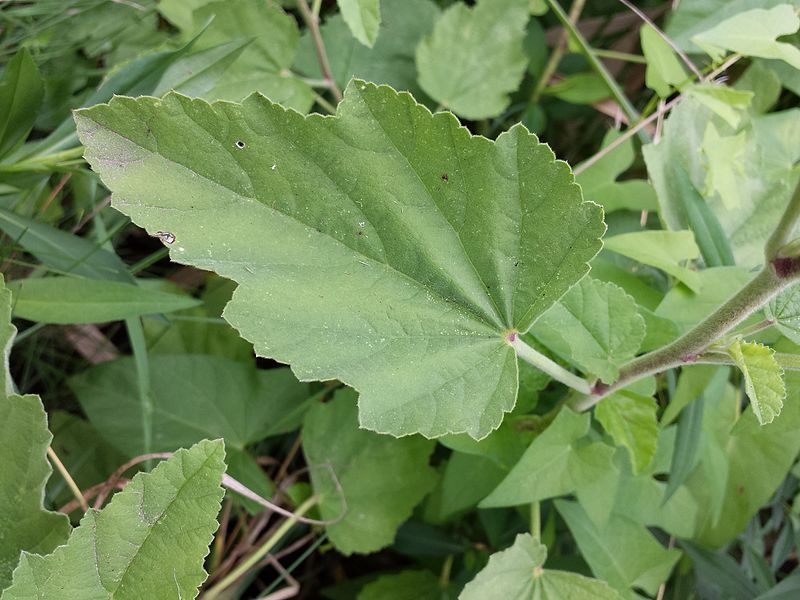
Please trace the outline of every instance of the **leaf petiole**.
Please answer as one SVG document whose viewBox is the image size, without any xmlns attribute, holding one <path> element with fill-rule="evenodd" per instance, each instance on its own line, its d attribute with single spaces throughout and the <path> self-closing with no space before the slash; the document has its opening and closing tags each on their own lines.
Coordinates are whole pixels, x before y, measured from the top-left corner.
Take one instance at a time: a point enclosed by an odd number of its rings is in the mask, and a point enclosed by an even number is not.
<svg viewBox="0 0 800 600">
<path fill-rule="evenodd" d="M 583 394 L 587 395 L 591 393 L 591 387 L 587 381 L 562 367 L 552 360 L 524 342 L 517 332 L 510 332 L 506 337 L 507 343 L 512 347 L 519 358 L 549 375 L 554 379 L 565 385 L 574 389 Z"/>
</svg>

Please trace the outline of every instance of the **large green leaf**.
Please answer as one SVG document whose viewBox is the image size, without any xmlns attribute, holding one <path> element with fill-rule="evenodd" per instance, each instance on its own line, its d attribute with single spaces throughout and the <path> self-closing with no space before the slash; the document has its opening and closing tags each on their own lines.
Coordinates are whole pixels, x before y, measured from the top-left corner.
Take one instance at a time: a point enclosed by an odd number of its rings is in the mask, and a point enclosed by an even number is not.
<svg viewBox="0 0 800 600">
<path fill-rule="evenodd" d="M 44 97 L 44 82 L 28 49 L 23 47 L 4 66 L 2 79 L 0 79 L 0 159 L 24 142 L 33 127 Z"/>
<path fill-rule="evenodd" d="M 2 594 L 2 600 L 10 600 L 35 597 L 45 600 L 104 598 L 131 599 L 151 598 L 196 597 L 198 586 L 207 578 L 202 563 L 217 525 L 216 519 L 223 493 L 220 483 L 225 470 L 223 442 L 219 441 L 202 441 L 188 450 L 179 450 L 170 460 L 160 463 L 150 474 L 140 473 L 101 511 L 89 510 L 70 536 L 68 543 L 45 557 L 24 553 L 13 577 L 13 584 Z"/>
<path fill-rule="evenodd" d="M 372 47 L 377 39 L 381 19 L 380 6 L 380 0 L 337 0 L 343 18 L 355 38 L 365 46 Z"/>
<path fill-rule="evenodd" d="M 443 590 L 438 577 L 429 571 L 411 570 L 389 575 L 384 575 L 379 577 L 365 586 L 358 595 L 357 600 L 442 600 L 448 596 L 443 596 Z"/>
<path fill-rule="evenodd" d="M 303 449 L 308 464 L 315 493 L 321 497 L 320 510 L 323 519 L 338 520 L 326 526 L 329 537 L 338 550 L 346 554 L 374 552 L 392 543 L 399 526 L 411 515 L 412 508 L 432 489 L 436 479 L 435 471 L 427 464 L 434 443 L 418 436 L 408 437 L 398 440 L 359 429 L 355 394 L 349 389 L 336 394 L 332 402 L 317 405 L 307 414 L 303 430 Z"/>
<path fill-rule="evenodd" d="M 604 527 L 597 526 L 578 503 L 558 500 L 554 503 L 576 540 L 579 548 L 595 576 L 606 581 L 615 589 L 625 591 L 635 586 L 654 596 L 662 582 L 667 580 L 674 566 L 681 556 L 679 550 L 667 550 L 650 534 L 644 526 L 628 517 L 614 514 Z"/>
<path fill-rule="evenodd" d="M 461 3 L 454 4 L 444 12 L 438 20 L 431 35 L 425 38 L 418 47 L 416 57 L 420 84 L 424 91 L 443 106 L 468 119 L 482 119 L 498 115 L 508 106 L 510 93 L 518 88 L 528 62 L 522 47 L 529 13 L 526 0 L 479 0 L 473 8 Z"/>
<path fill-rule="evenodd" d="M 745 387 L 754 414 L 761 425 L 770 423 L 780 414 L 786 394 L 786 390 L 783 378 L 783 370 L 774 357 L 775 351 L 771 348 L 755 342 L 744 342 L 740 339 L 737 339 L 726 349 L 744 375 Z"/>
<path fill-rule="evenodd" d="M 52 471 L 45 455 L 52 438 L 47 428 L 47 418 L 39 397 L 32 395 L 21 396 L 14 393 L 14 386 L 8 371 L 9 355 L 17 329 L 11 324 L 11 294 L 5 287 L 0 274 L 0 353 L 2 360 L 0 367 L 0 438 L 3 442 L 0 446 L 0 591 L 11 583 L 11 576 L 22 551 L 48 553 L 66 540 L 70 528 L 68 519 L 65 515 L 45 510 L 42 505 L 45 484 Z"/>
<path fill-rule="evenodd" d="M 614 450 L 601 442 L 593 442 L 587 437 L 590 427 L 591 416 L 587 413 L 579 415 L 568 408 L 563 408 L 550 426 L 535 439 L 508 475 L 489 496 L 481 502 L 481 507 L 513 506 L 533 502 L 574 492 L 580 485 L 587 485 L 602 475 L 609 467 Z"/>
<path fill-rule="evenodd" d="M 299 383 L 287 368 L 263 370 L 221 357 L 186 354 L 182 355 L 159 355 L 150 361 L 150 406 L 143 406 L 140 399 L 134 358 L 129 357 L 99 364 L 70 379 L 69 384 L 92 423 L 110 443 L 129 456 L 135 456 L 147 451 L 144 441 L 142 410 L 152 411 L 153 423 L 150 452 L 170 451 L 193 444 L 205 438 L 224 438 L 229 450 L 239 450 L 270 435 L 286 432 L 299 426 L 302 418 L 303 401 L 309 397 L 308 385 Z"/>
<path fill-rule="evenodd" d="M 431 32 L 439 10 L 438 6 L 430 0 L 381 0 L 382 19 L 378 38 L 372 48 L 366 47 L 352 36 L 341 15 L 335 15 L 327 19 L 320 29 L 326 49 L 333 77 L 342 88 L 354 77 L 380 84 L 387 84 L 399 90 L 411 91 L 417 98 L 422 93 L 417 80 L 417 73 L 414 60 L 416 48 L 422 38 Z M 313 39 L 307 30 L 301 38 L 295 68 L 306 75 L 313 77 L 322 77 Z"/>
<path fill-rule="evenodd" d="M 513 545 L 507 549 L 492 555 L 486 567 L 467 585 L 459 596 L 459 600 L 483 600 L 491 598 L 501 598 L 509 600 L 612 600 L 621 599 L 620 595 L 605 582 L 593 579 L 572 572 L 542 569 L 548 553 L 546 547 L 527 533 L 517 535 Z"/>
<path fill-rule="evenodd" d="M 712 28 L 694 36 L 691 40 L 717 60 L 723 57 L 726 50 L 748 56 L 772 59 L 780 59 L 800 70 L 800 49 L 789 43 L 776 41 L 779 37 L 797 32 L 800 25 L 800 20 L 794 7 L 789 4 L 782 4 L 769 9 L 757 9 L 741 12 L 717 24 Z"/>
<path fill-rule="evenodd" d="M 98 323 L 135 317 L 145 314 L 166 313 L 198 305 L 199 301 L 187 295 L 170 293 L 117 281 L 60 277 L 31 278 L 9 284 L 14 294 L 14 316 L 38 322 L 62 324 Z"/>
<path fill-rule="evenodd" d="M 645 336 L 645 322 L 638 312 L 635 300 L 616 285 L 585 277 L 537 321 L 533 331 L 534 335 L 543 343 L 554 350 L 566 349 L 565 355 L 587 372 L 597 376 L 606 383 L 612 383 L 619 376 L 619 366 L 635 356 Z"/>
<path fill-rule="evenodd" d="M 600 207 L 582 201 L 565 164 L 554 160 L 551 150 L 518 125 L 493 142 L 469 135 L 449 112 L 433 115 L 407 95 L 356 80 L 347 90 L 337 118 L 305 117 L 252 95 L 243 105 L 224 103 L 212 105 L 171 94 L 162 100 L 121 98 L 75 115 L 89 160 L 115 194 L 117 207 L 151 231 L 170 231 L 177 237 L 170 249 L 173 260 L 216 271 L 240 284 L 223 316 L 255 345 L 257 353 L 290 364 L 302 380 L 336 378 L 360 390 L 360 423 L 366 428 L 398 435 L 420 432 L 429 437 L 465 431 L 477 439 L 488 434 L 514 405 L 517 388 L 517 360 L 506 339 L 509 330 L 527 331 L 535 320 L 587 272 L 586 262 L 597 253 L 604 227 Z"/>
<path fill-rule="evenodd" d="M 611 395 L 598 404 L 595 411 L 595 416 L 614 440 L 616 444 L 624 446 L 630 454 L 635 473 L 640 473 L 651 461 L 656 453 L 658 428 L 656 416 L 657 407 L 654 398 L 628 391 L 622 390 Z"/>
</svg>

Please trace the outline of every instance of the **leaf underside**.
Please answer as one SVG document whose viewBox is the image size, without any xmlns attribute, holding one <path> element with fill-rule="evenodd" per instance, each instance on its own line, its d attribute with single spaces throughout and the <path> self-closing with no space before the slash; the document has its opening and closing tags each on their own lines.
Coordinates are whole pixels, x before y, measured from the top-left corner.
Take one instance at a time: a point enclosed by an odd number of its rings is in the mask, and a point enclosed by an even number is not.
<svg viewBox="0 0 800 600">
<path fill-rule="evenodd" d="M 354 80 L 349 87 L 335 117 L 303 116 L 254 94 L 241 104 L 204 102 L 169 93 L 164 99 L 121 97 L 75 115 L 88 160 L 114 194 L 114 205 L 147 230 L 173 232 L 172 260 L 217 272 L 240 283 L 223 316 L 264 356 L 289 364 L 301 380 L 339 379 L 360 391 L 360 423 L 364 428 L 400 436 L 418 432 L 428 437 L 465 432 L 478 439 L 488 435 L 514 405 L 518 384 L 516 358 L 504 335 L 510 330 L 524 331 L 588 271 L 587 262 L 598 252 L 604 227 L 601 208 L 583 201 L 567 165 L 520 125 L 493 141 L 469 134 L 450 113 L 432 114 L 408 94 Z"/>
</svg>

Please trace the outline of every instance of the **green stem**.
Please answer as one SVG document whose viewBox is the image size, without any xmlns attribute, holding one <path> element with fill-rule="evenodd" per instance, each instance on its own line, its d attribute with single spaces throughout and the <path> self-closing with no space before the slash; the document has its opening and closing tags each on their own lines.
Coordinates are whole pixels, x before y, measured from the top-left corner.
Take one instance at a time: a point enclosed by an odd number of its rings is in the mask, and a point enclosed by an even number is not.
<svg viewBox="0 0 800 600">
<path fill-rule="evenodd" d="M 541 541 L 541 507 L 540 502 L 536 501 L 531 504 L 531 533 L 533 537 L 536 541 Z"/>
<path fill-rule="evenodd" d="M 786 209 L 774 231 L 765 246 L 765 257 L 768 261 L 772 261 L 779 257 L 783 248 L 791 239 L 796 225 L 800 217 L 800 185 L 799 183 Z"/>
<path fill-rule="evenodd" d="M 646 64 L 647 62 L 644 56 L 623 52 L 594 48 L 593 51 L 596 56 L 603 58 L 613 59 L 640 64 Z"/>
<path fill-rule="evenodd" d="M 761 321 L 743 329 L 738 331 L 734 332 L 736 336 L 744 338 L 749 337 L 766 329 L 772 326 L 775 322 L 771 319 L 765 319 Z"/>
<path fill-rule="evenodd" d="M 672 368 L 695 363 L 714 342 L 738 325 L 778 293 L 796 281 L 797 275 L 790 277 L 782 277 L 777 274 L 770 262 L 746 285 L 737 293 L 714 312 L 677 340 L 662 348 L 640 356 L 621 368 L 619 378 L 612 384 L 596 384 L 588 395 L 572 405 L 575 410 L 581 411 L 589 409 L 611 393 L 647 376 L 656 374 Z"/>
<path fill-rule="evenodd" d="M 342 100 L 342 93 L 334 79 L 323 40 L 321 34 L 319 26 L 319 16 L 310 9 L 306 0 L 296 0 L 296 5 L 306 25 L 313 40 L 318 60 L 323 76 L 328 83 L 331 91 L 337 103 Z"/>
<path fill-rule="evenodd" d="M 142 424 L 143 454 L 148 454 L 152 452 L 152 425 L 154 408 L 150 388 L 150 374 L 146 343 L 142 324 L 139 316 L 124 320 L 133 352 L 134 362 L 136 367 L 139 396 L 142 414 Z M 145 466 L 149 469 L 153 461 L 148 461 Z"/>
<path fill-rule="evenodd" d="M 243 561 L 232 571 L 218 583 L 208 590 L 203 596 L 207 600 L 212 600 L 217 597 L 227 588 L 234 583 L 262 560 L 267 553 L 281 540 L 305 513 L 318 501 L 317 497 L 313 496 L 298 507 L 292 517 L 286 519 L 269 539 L 251 555 Z"/>
<path fill-rule="evenodd" d="M 549 375 L 554 379 L 574 389 L 583 394 L 587 395 L 591 393 L 591 387 L 587 381 L 562 367 L 524 342 L 516 332 L 511 332 L 506 338 L 507 343 L 513 348 L 519 358 Z"/>
<path fill-rule="evenodd" d="M 36 156 L 14 163 L 6 164 L 0 164 L 0 172 L 42 172 L 55 171 L 68 168 L 81 163 L 84 150 L 83 146 L 79 146 L 74 148 L 51 154 Z"/>
<path fill-rule="evenodd" d="M 547 0 L 548 5 L 564 27 L 568 30 L 578 45 L 582 53 L 593 69 L 603 80 L 618 104 L 627 117 L 631 124 L 641 119 L 639 113 L 627 98 L 621 88 L 608 71 L 575 25 L 569 18 L 557 0 Z M 645 130 L 640 130 L 638 134 L 643 143 L 648 143 L 652 140 Z"/>
<path fill-rule="evenodd" d="M 566 28 L 552 51 L 535 87 L 530 100 L 530 104 L 536 104 L 540 99 L 552 76 L 555 72 L 564 54 L 569 34 Z M 586 0 L 575 0 L 572 4 L 568 18 L 571 24 L 578 20 Z"/>
</svg>

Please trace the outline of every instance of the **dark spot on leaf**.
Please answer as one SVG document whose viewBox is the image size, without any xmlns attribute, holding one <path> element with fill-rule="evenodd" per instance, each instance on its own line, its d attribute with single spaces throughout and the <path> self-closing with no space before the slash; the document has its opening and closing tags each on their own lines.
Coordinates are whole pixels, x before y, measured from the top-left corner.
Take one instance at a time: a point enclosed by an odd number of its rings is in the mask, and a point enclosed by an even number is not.
<svg viewBox="0 0 800 600">
<path fill-rule="evenodd" d="M 361 230 L 357 231 L 357 236 L 363 236 L 363 231 L 359 231 Z"/>
<path fill-rule="evenodd" d="M 744 487 L 745 486 L 740 484 L 737 489 L 737 491 L 740 495 L 743 494 L 745 489 Z"/>
<path fill-rule="evenodd" d="M 235 144 L 238 149 L 244 149 L 246 145 L 244 141 L 240 140 L 236 140 Z"/>
<path fill-rule="evenodd" d="M 441 177 L 442 181 L 447 182 L 449 181 L 449 176 L 446 174 L 442 174 Z"/>
<path fill-rule="evenodd" d="M 516 268 L 519 264 L 519 261 L 514 261 L 514 265 Z"/>
</svg>

